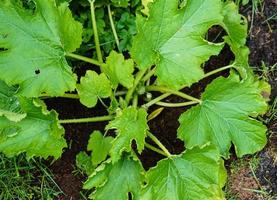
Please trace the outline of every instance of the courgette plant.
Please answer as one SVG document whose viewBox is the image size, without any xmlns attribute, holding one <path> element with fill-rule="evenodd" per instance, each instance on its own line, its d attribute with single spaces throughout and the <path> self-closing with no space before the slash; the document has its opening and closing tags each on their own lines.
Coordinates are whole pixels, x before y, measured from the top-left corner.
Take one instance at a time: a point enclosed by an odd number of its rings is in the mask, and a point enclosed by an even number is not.
<svg viewBox="0 0 277 200">
<path fill-rule="evenodd" d="M 105 59 L 100 45 L 94 6 L 100 2 L 111 9 L 115 6 L 128 6 L 129 0 L 89 1 L 90 5 L 95 48 L 97 60 L 74 53 L 82 42 L 82 25 L 73 19 L 68 3 L 51 0 L 34 0 L 35 9 L 26 9 L 19 0 L 0 0 L 0 122 L 0 151 L 9 156 L 14 156 L 25 152 L 27 157 L 36 156 L 46 158 L 50 156 L 58 159 L 67 146 L 62 125 L 69 123 L 90 123 L 108 121 L 105 130 L 94 130 L 88 142 L 88 153 L 82 152 L 76 158 L 83 163 L 89 176 L 83 187 L 92 191 L 90 198 L 98 200 L 127 199 L 171 200 L 176 199 L 224 199 L 223 189 L 226 178 L 223 158 L 228 160 L 232 143 L 238 157 L 257 152 L 265 146 L 267 127 L 256 118 L 267 111 L 267 97 L 270 91 L 269 85 L 254 75 L 248 64 L 248 49 L 245 44 L 247 36 L 247 22 L 238 12 L 236 5 L 232 1 L 210 0 L 165 0 L 143 1 L 143 13 L 137 13 L 137 34 L 133 39 L 129 58 L 113 49 Z M 180 125 L 176 135 L 184 142 L 186 150 L 179 155 L 172 155 L 149 129 L 147 121 L 152 120 L 162 111 L 161 107 L 185 107 L 190 106 L 179 118 Z M 95 107 L 98 101 L 106 106 L 108 115 L 77 119 L 60 119 L 54 110 L 48 111 L 43 99 L 57 97 L 80 99 L 80 103 L 90 108 Z M 234 55 L 234 60 L 228 65 L 204 74 L 204 66 L 211 56 L 217 56 L 227 44 Z M 224 70 L 230 70 L 229 76 L 215 78 L 206 88 L 200 99 L 184 93 L 182 89 Z M 165 156 L 155 167 L 145 171 L 137 155 L 147 148 Z M 75 59 L 91 64 L 91 68 L 77 84 L 77 75 L 73 73 L 67 59 Z M 216 43 L 207 41 L 205 36 L 210 28 L 216 25 L 222 27 L 226 33 L 222 42 Z M 162 100 L 173 94 L 184 99 L 184 103 L 169 103 Z M 159 105 L 159 109 L 149 112 L 149 108 L 154 105 Z M 154 146 L 146 142 L 147 137 L 153 141 Z M 150 97 L 153 92 L 161 94 L 156 97 Z M 113 27 L 115 38 L 117 31 Z M 111 25 L 114 26 L 111 14 Z"/>
</svg>

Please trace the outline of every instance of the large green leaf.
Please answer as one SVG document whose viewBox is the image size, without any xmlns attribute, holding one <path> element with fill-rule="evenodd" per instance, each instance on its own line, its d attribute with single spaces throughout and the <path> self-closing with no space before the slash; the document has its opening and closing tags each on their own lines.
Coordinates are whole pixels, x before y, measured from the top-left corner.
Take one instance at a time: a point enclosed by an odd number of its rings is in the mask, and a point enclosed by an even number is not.
<svg viewBox="0 0 277 200">
<path fill-rule="evenodd" d="M 220 158 L 219 152 L 212 146 L 201 148 L 195 148 L 191 150 L 187 150 L 181 155 L 165 159 L 159 162 L 156 167 L 152 168 L 147 172 L 146 177 L 148 182 L 146 186 L 142 191 L 141 199 L 144 200 L 204 200 L 221 200 L 225 199 L 221 188 L 224 186 L 226 178 L 226 171 L 225 173 L 223 162 Z"/>
<path fill-rule="evenodd" d="M 94 131 L 91 135 L 88 144 L 87 149 L 88 151 L 92 151 L 92 154 L 91 159 L 94 166 L 96 166 L 106 159 L 112 146 L 112 143 L 113 137 L 107 136 L 109 137 L 104 137 L 100 131 Z"/>
<path fill-rule="evenodd" d="M 46 105 L 42 101 L 38 100 L 31 100 L 24 98 L 20 98 L 20 105 L 27 115 L 25 118 L 18 122 L 11 121 L 4 116 L 0 117 L 0 152 L 2 152 L 9 156 L 13 156 L 18 154 L 22 152 L 26 152 L 28 157 L 36 156 L 40 156 L 46 158 L 49 156 L 53 156 L 57 159 L 62 153 L 62 149 L 67 146 L 64 138 L 63 137 L 64 131 L 63 127 L 58 124 L 57 112 L 53 111 L 50 112 L 46 110 Z"/>
<path fill-rule="evenodd" d="M 111 82 L 113 88 L 115 88 L 120 84 L 127 88 L 131 88 L 133 86 L 134 78 L 132 74 L 134 70 L 134 63 L 132 59 L 125 60 L 123 55 L 118 53 L 114 51 L 113 50 L 107 58 L 106 64 L 103 65 L 102 68 L 104 72 L 109 78 Z"/>
<path fill-rule="evenodd" d="M 95 106 L 97 104 L 98 98 L 106 98 L 110 96 L 112 91 L 110 82 L 104 73 L 103 73 L 99 75 L 95 72 L 90 70 L 88 72 L 87 70 L 85 77 L 83 77 L 82 76 L 80 85 L 78 85 L 77 90 L 80 97 L 80 102 L 84 105 L 90 108 Z"/>
<path fill-rule="evenodd" d="M 201 65 L 213 55 L 217 55 L 221 50 L 225 43 L 214 44 L 205 40 L 205 36 L 209 28 L 215 25 L 219 25 L 223 26 L 232 39 L 232 42 L 245 42 L 246 35 L 237 32 L 244 30 L 245 25 L 240 25 L 240 16 L 234 8 L 234 3 L 224 3 L 220 0 L 187 0 L 182 8 L 178 8 L 179 4 L 179 0 L 156 0 L 150 7 L 150 14 L 149 18 L 137 17 L 138 34 L 134 40 L 131 52 L 133 58 L 141 69 L 148 68 L 155 64 L 157 67 L 156 76 L 157 74 L 159 84 L 167 85 L 172 88 L 178 89 L 182 86 L 191 84 L 201 79 L 204 75 Z M 232 21 L 231 17 L 236 17 Z"/>
<path fill-rule="evenodd" d="M 15 0 L 0 0 L 0 47 L 3 51 L 0 52 L 0 78 L 10 85 L 20 84 L 20 93 L 25 96 L 32 97 L 36 97 L 45 92 L 47 95 L 56 96 L 62 95 L 66 91 L 71 91 L 75 89 L 76 81 L 76 75 L 72 73 L 71 69 L 65 58 L 65 53 L 74 51 L 81 43 L 82 25 L 74 20 L 66 2 L 57 7 L 54 0 L 35 0 L 36 6 L 36 10 L 33 12 L 24 8 Z"/>
<path fill-rule="evenodd" d="M 210 43 L 203 38 L 210 27 L 221 22 L 223 18 L 221 13 L 222 5 L 220 0 L 197 0 L 199 1 L 188 0 L 187 5 L 181 9 L 178 8 L 179 0 L 157 0 L 150 6 L 150 15 L 148 19 L 138 17 L 138 34 L 134 40 L 131 52 L 134 59 L 138 64 L 140 69 L 150 67 L 154 64 L 158 65 L 156 74 L 160 83 L 174 88 L 178 88 L 183 85 L 189 85 L 197 81 L 203 77 L 204 73 L 201 67 L 202 63 L 209 59 L 210 55 L 218 55 L 224 44 L 216 44 Z"/>
<path fill-rule="evenodd" d="M 202 104 L 194 107 L 183 113 L 179 119 L 180 125 L 178 132 L 178 137 L 185 141 L 187 147 L 190 148 L 196 145 L 202 145 L 211 142 L 219 147 L 221 153 L 224 157 L 228 157 L 231 143 L 235 144 L 236 154 L 240 157 L 246 154 L 250 154 L 262 149 L 266 143 L 266 127 L 260 122 L 253 118 L 266 112 L 267 106 L 265 99 L 262 97 L 260 83 L 252 79 L 240 81 L 238 76 L 232 74 L 229 78 L 220 77 L 213 81 L 206 89 L 202 97 Z"/>
<path fill-rule="evenodd" d="M 86 182 L 83 189 L 91 189 L 95 188 L 95 190 L 90 196 L 91 199 L 96 200 L 108 200 L 112 199 L 119 200 L 128 200 L 128 193 L 131 193 L 133 200 L 138 200 L 141 187 L 144 177 L 143 175 L 144 171 L 139 161 L 125 156 L 123 158 L 114 164 L 111 163 L 111 160 L 106 161 L 106 162 L 99 166 Z"/>
<path fill-rule="evenodd" d="M 119 160 L 122 153 L 123 152 L 131 152 L 132 148 L 131 146 L 133 139 L 136 143 L 138 152 L 141 153 L 144 148 L 145 139 L 148 128 L 147 121 L 147 112 L 142 108 L 138 109 L 133 107 L 130 107 L 123 110 L 118 114 L 116 118 L 107 125 L 106 129 L 116 129 L 117 133 L 117 134 L 116 138 L 112 141 L 112 147 L 110 153 L 113 163 Z"/>
<path fill-rule="evenodd" d="M 20 105 L 20 98 L 16 97 L 15 95 L 17 91 L 18 88 L 16 87 L 10 87 L 2 81 L 0 81 L 0 116 L 4 116 L 10 120 L 16 122 L 20 121 L 21 120 L 26 117 L 26 113 L 22 109 Z"/>
</svg>

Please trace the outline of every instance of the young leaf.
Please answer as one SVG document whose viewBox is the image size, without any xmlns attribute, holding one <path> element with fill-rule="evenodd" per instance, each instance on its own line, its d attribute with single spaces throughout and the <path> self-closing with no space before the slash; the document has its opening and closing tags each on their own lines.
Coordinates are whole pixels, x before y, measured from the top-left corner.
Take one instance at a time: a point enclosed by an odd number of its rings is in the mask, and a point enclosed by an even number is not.
<svg viewBox="0 0 277 200">
<path fill-rule="evenodd" d="M 134 38 L 133 47 L 131 51 L 132 57 L 138 65 L 140 69 L 148 68 L 155 64 L 157 65 L 157 70 L 156 74 L 158 78 L 158 83 L 177 89 L 184 85 L 190 85 L 203 77 L 204 73 L 200 65 L 208 60 L 210 56 L 219 54 L 224 44 L 216 44 L 206 41 L 204 37 L 210 27 L 223 21 L 222 10 L 222 4 L 221 0 L 208 0 L 188 1 L 185 7 L 181 9 L 178 8 L 179 4 L 179 0 L 157 0 L 150 6 L 150 15 L 148 19 L 138 16 L 137 24 L 138 30 L 138 35 Z"/>
<path fill-rule="evenodd" d="M 97 104 L 98 98 L 106 98 L 110 96 L 112 91 L 111 88 L 110 82 L 104 73 L 103 73 L 99 75 L 97 73 L 93 71 L 86 71 L 86 76 L 81 78 L 81 84 L 77 86 L 77 90 L 80 97 L 80 102 L 84 105 L 90 108 L 94 107 Z"/>
<path fill-rule="evenodd" d="M 132 59 L 125 60 L 123 55 L 118 53 L 114 51 L 113 50 L 107 58 L 106 64 L 103 65 L 103 69 L 104 73 L 108 76 L 111 82 L 113 88 L 115 88 L 120 84 L 127 88 L 131 88 L 133 86 L 134 78 L 132 74 L 134 70 L 134 63 Z"/>
<path fill-rule="evenodd" d="M 130 192 L 134 200 L 139 199 L 139 194 L 144 177 L 143 175 L 144 171 L 139 161 L 136 158 L 135 160 L 129 157 L 125 156 L 113 165 L 110 160 L 108 160 L 97 168 L 93 174 L 89 178 L 84 185 L 84 189 L 91 189 L 95 188 L 95 190 L 90 196 L 91 199 L 96 200 L 106 200 L 110 199 L 121 200 L 128 200 L 128 195 Z"/>
<path fill-rule="evenodd" d="M 64 129 L 58 123 L 57 113 L 54 111 L 47 111 L 46 106 L 42 101 L 38 100 L 31 100 L 22 98 L 20 101 L 21 106 L 27 114 L 25 118 L 18 122 L 11 121 L 4 117 L 0 117 L 0 152 L 2 152 L 8 156 L 13 156 L 26 151 L 28 157 L 39 156 L 46 158 L 50 156 L 57 158 L 61 156 L 63 148 L 67 146 L 64 137 L 63 139 Z"/>
<path fill-rule="evenodd" d="M 20 84 L 20 93 L 25 96 L 32 97 L 37 97 L 44 92 L 51 96 L 56 96 L 63 95 L 65 91 L 71 91 L 75 89 L 76 81 L 76 75 L 72 73 L 71 69 L 65 58 L 65 53 L 73 51 L 80 46 L 82 28 L 81 24 L 75 21 L 71 15 L 70 11 L 66 4 L 61 4 L 58 8 L 53 0 L 35 0 L 36 6 L 36 10 L 32 12 L 24 8 L 15 0 L 0 0 L 1 5 L 0 10 L 0 49 L 4 49 L 0 54 L 1 63 L 0 64 L 0 78 L 10 85 Z"/>
<path fill-rule="evenodd" d="M 218 150 L 211 146 L 208 146 L 203 148 L 194 148 L 190 150 L 187 150 L 181 155 L 165 159 L 159 162 L 156 167 L 149 170 L 146 175 L 148 183 L 142 191 L 141 200 L 166 200 L 170 199 L 179 200 L 185 200 L 216 199 L 221 200 L 225 199 L 221 188 L 224 186 L 226 178 L 226 172 Z"/>
<path fill-rule="evenodd" d="M 236 152 L 239 157 L 241 157 L 246 154 L 250 154 L 262 149 L 266 143 L 266 127 L 260 122 L 254 119 L 257 115 L 265 113 L 267 109 L 267 104 L 261 94 L 261 90 L 259 87 L 259 82 L 244 80 L 246 81 L 240 81 L 238 76 L 233 74 L 226 78 L 220 77 L 213 81 L 206 89 L 202 97 L 202 104 L 194 107 L 182 114 L 180 118 L 179 117 L 180 126 L 178 130 L 178 137 L 185 141 L 187 147 L 190 148 L 196 145 L 203 145 L 210 141 L 218 146 L 222 155 L 227 158 L 229 154 L 229 150 L 232 142 L 235 146 Z"/>
<path fill-rule="evenodd" d="M 129 108 L 124 109 L 116 118 L 107 125 L 106 129 L 116 129 L 118 134 L 112 143 L 112 147 L 110 153 L 113 163 L 114 163 L 119 160 L 121 155 L 124 151 L 127 152 L 131 152 L 132 149 L 131 146 L 132 141 L 135 140 L 137 145 L 138 152 L 141 153 L 144 147 L 144 145 L 146 134 L 148 129 L 147 120 L 147 112 L 142 108 L 138 109 L 133 107 L 129 107 Z"/>
<path fill-rule="evenodd" d="M 91 159 L 94 166 L 96 166 L 106 159 L 108 155 L 112 145 L 111 143 L 113 139 L 113 137 L 104 137 L 100 131 L 94 131 L 91 135 L 88 144 L 87 149 L 88 151 L 92 151 L 92 154 Z"/>
<path fill-rule="evenodd" d="M 83 172 L 88 175 L 88 176 L 92 174 L 95 168 L 93 164 L 92 165 L 91 157 L 85 152 L 79 152 L 81 153 L 77 154 L 76 159 L 76 166 Z"/>
<path fill-rule="evenodd" d="M 16 97 L 15 95 L 18 89 L 17 87 L 10 87 L 2 81 L 0 81 L 0 116 L 4 116 L 11 121 L 17 122 L 21 120 L 26 117 L 26 114 L 22 109 L 20 105 L 20 98 Z"/>
</svg>

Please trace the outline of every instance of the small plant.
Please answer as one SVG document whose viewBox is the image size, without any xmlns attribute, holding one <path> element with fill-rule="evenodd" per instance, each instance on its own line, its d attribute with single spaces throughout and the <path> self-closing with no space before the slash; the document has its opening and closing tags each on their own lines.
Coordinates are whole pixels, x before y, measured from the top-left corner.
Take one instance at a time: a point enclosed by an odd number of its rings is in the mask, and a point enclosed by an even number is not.
<svg viewBox="0 0 277 200">
<path fill-rule="evenodd" d="M 267 111 L 267 99 L 270 89 L 268 84 L 254 75 L 248 64 L 248 49 L 245 45 L 247 34 L 247 24 L 232 1 L 210 0 L 192 1 L 167 0 L 143 1 L 143 14 L 137 13 L 137 33 L 132 40 L 131 50 L 123 55 L 112 49 L 105 59 L 100 45 L 97 22 L 96 7 L 108 8 L 115 41 L 119 41 L 113 24 L 111 8 L 116 7 L 125 7 L 134 1 L 122 0 L 89 1 L 96 56 L 90 58 L 74 53 L 82 42 L 82 25 L 73 19 L 67 3 L 62 3 L 51 0 L 34 0 L 35 9 L 28 9 L 22 6 L 21 1 L 13 0 L 0 0 L 0 85 L 0 151 L 9 156 L 13 156 L 25 152 L 28 158 L 35 156 L 46 158 L 52 156 L 56 159 L 60 157 L 67 145 L 64 136 L 63 124 L 72 123 L 91 123 L 103 121 L 109 122 L 104 131 L 96 130 L 91 134 L 87 149 L 89 153 L 81 152 L 77 157 L 77 163 L 90 176 L 84 185 L 84 189 L 93 190 L 89 198 L 94 199 L 133 199 L 224 199 L 223 189 L 226 179 L 223 158 L 228 160 L 230 147 L 234 144 L 237 157 L 255 153 L 266 145 L 266 126 L 255 118 Z M 177 131 L 178 138 L 184 141 L 186 150 L 181 155 L 172 155 L 149 129 L 148 122 L 160 114 L 162 108 L 149 113 L 149 108 L 154 105 L 165 107 L 190 107 L 179 118 L 180 126 Z M 99 101 L 107 110 L 107 115 L 77 119 L 59 119 L 55 110 L 47 111 L 43 98 L 59 97 L 79 99 L 81 103 L 89 108 L 94 108 Z M 206 73 L 203 66 L 211 56 L 217 56 L 227 44 L 235 56 L 234 60 L 228 65 Z M 229 77 L 217 77 L 209 84 L 199 99 L 182 92 L 182 89 L 225 70 L 230 70 Z M 138 156 L 146 147 L 166 157 L 155 167 L 145 171 Z M 77 84 L 77 76 L 72 71 L 67 59 L 75 59 L 94 65 Z M 206 40 L 205 36 L 209 29 L 216 25 L 221 26 L 227 33 L 223 42 L 213 43 Z M 183 103 L 169 103 L 162 100 L 173 94 L 184 99 Z M 152 139 L 154 146 L 146 142 L 146 138 Z M 154 98 L 153 92 L 161 94 Z M 126 54 L 132 56 L 126 59 Z"/>
</svg>

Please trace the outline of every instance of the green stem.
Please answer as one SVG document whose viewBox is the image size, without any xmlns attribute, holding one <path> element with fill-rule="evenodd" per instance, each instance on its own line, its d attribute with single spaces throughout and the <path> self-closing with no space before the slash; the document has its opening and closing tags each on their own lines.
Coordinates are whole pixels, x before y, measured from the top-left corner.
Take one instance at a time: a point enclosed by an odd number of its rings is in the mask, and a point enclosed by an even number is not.
<svg viewBox="0 0 277 200">
<path fill-rule="evenodd" d="M 98 61 L 90 58 L 75 54 L 71 53 L 66 53 L 66 56 L 72 58 L 83 61 L 89 63 L 99 66 L 101 66 L 101 63 Z"/>
<path fill-rule="evenodd" d="M 166 107 L 183 107 L 196 104 L 199 102 L 191 101 L 190 102 L 176 103 L 159 102 L 158 102 L 155 104 L 161 106 Z"/>
<path fill-rule="evenodd" d="M 187 99 L 193 101 L 194 101 L 201 104 L 202 102 L 201 100 L 186 94 L 179 91 L 176 91 L 165 87 L 159 86 L 150 86 L 146 87 L 146 90 L 149 91 L 156 91 L 164 93 L 170 93 L 181 97 L 185 99 Z"/>
<path fill-rule="evenodd" d="M 167 93 L 163 94 L 154 99 L 143 105 L 141 106 L 147 109 L 148 108 L 160 101 L 166 98 L 172 94 L 170 93 Z"/>
<path fill-rule="evenodd" d="M 138 72 L 134 81 L 134 83 L 133 87 L 129 89 L 126 95 L 126 102 L 128 105 L 130 101 L 135 90 L 137 86 L 141 80 L 143 76 L 147 70 L 148 69 L 143 69 L 145 70 L 142 70 Z"/>
<path fill-rule="evenodd" d="M 156 136 L 149 132 L 148 131 L 147 136 L 153 140 L 153 142 L 155 142 L 166 155 L 167 157 L 171 157 L 172 156 L 168 150 L 166 148 L 156 137 Z"/>
<path fill-rule="evenodd" d="M 85 118 L 75 119 L 69 119 L 59 120 L 59 123 L 62 124 L 78 123 L 82 123 L 95 122 L 100 122 L 112 120 L 115 117 L 111 116 L 102 116 L 98 117 Z"/>
<path fill-rule="evenodd" d="M 114 20 L 113 19 L 111 10 L 110 5 L 107 5 L 108 10 L 108 14 L 112 30 L 116 43 L 116 44 L 119 50 L 119 40 L 116 30 L 114 23 Z"/>
<path fill-rule="evenodd" d="M 138 105 L 138 95 L 136 94 L 133 99 L 132 105 L 134 105 L 132 106 L 136 108 Z"/>
<path fill-rule="evenodd" d="M 145 147 L 157 153 L 167 157 L 167 153 L 166 155 L 164 152 L 157 148 L 147 143 L 145 143 Z"/>
<path fill-rule="evenodd" d="M 117 92 L 116 91 L 114 95 L 116 96 L 120 96 L 128 94 L 127 93 L 127 91 L 118 91 Z"/>
<path fill-rule="evenodd" d="M 103 63 L 103 60 L 100 46 L 99 37 L 98 33 L 96 20 L 95 13 L 95 8 L 94 4 L 95 0 L 90 0 L 90 4 L 91 12 L 92 23 L 94 35 L 95 44 L 96 48 L 97 57 L 99 62 L 102 63 Z"/>
<path fill-rule="evenodd" d="M 215 74 L 219 72 L 223 71 L 227 69 L 229 69 L 235 66 L 231 65 L 227 65 L 229 66 L 222 67 L 214 70 L 205 74 L 203 78 L 205 78 Z"/>
<path fill-rule="evenodd" d="M 149 71 L 142 79 L 143 83 L 144 82 L 148 80 L 155 74 L 156 70 L 155 66 L 154 68 Z"/>
</svg>

